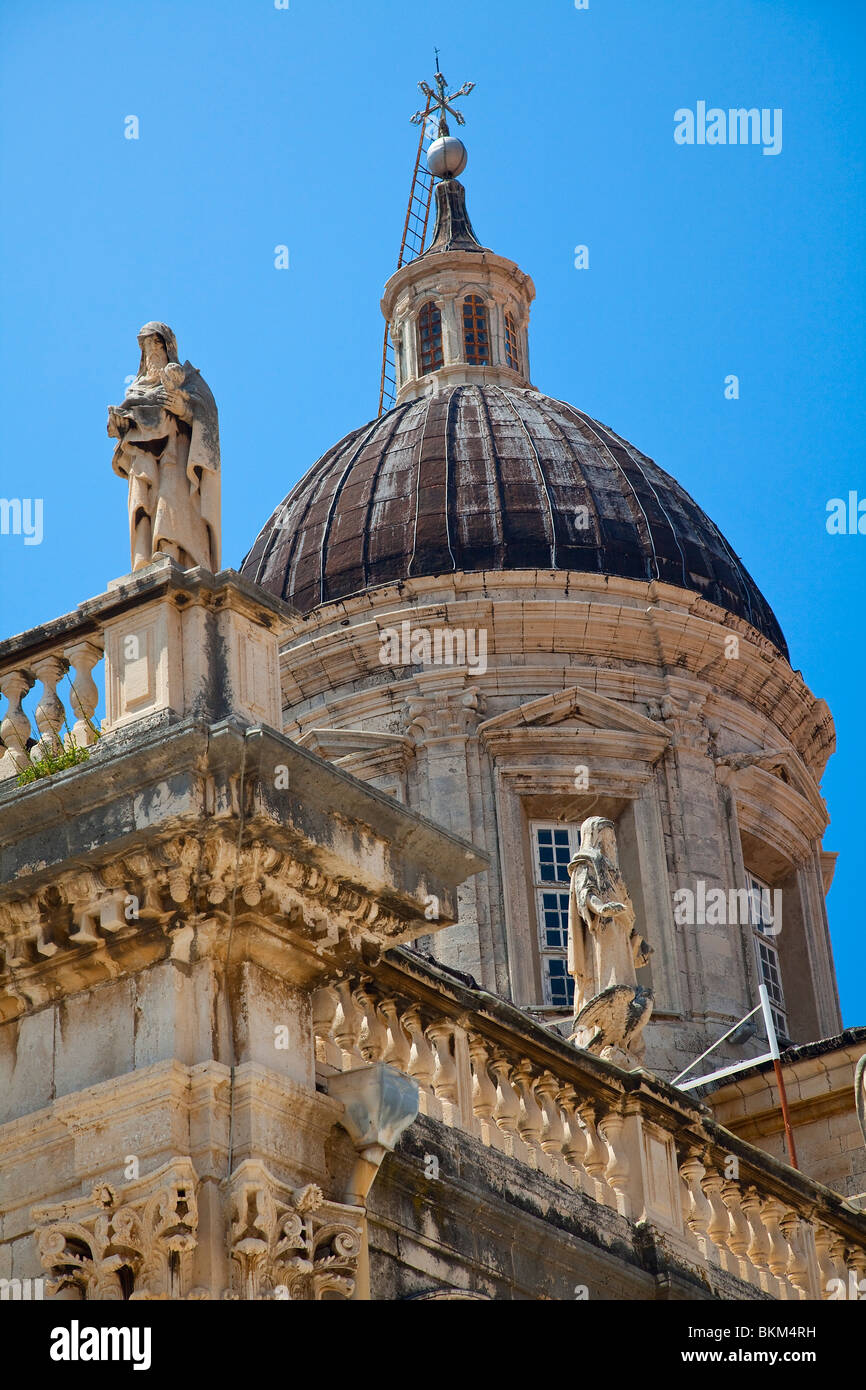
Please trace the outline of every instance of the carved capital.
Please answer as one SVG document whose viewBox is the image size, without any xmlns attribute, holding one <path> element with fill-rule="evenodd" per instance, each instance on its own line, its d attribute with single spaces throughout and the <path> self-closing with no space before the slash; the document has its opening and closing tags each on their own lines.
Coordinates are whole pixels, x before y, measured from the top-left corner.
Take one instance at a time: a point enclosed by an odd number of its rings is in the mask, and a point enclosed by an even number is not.
<svg viewBox="0 0 866 1390">
<path fill-rule="evenodd" d="M 280 1182 L 259 1162 L 247 1159 L 235 1172 L 231 1180 L 229 1250 L 236 1267 L 236 1285 L 223 1296 L 256 1301 L 283 1299 L 290 1301 L 319 1301 L 331 1294 L 347 1300 L 352 1297 L 362 1243 L 363 1209 L 327 1201 L 315 1183 L 296 1189 Z"/>
<path fill-rule="evenodd" d="M 85 1300 L 175 1300 L 202 1296 L 202 1291 L 189 1289 L 192 1253 L 197 1245 L 198 1212 L 196 1199 L 197 1177 L 190 1158 L 178 1158 L 118 1191 L 108 1184 L 98 1184 L 89 1196 L 66 1203 L 34 1208 L 32 1214 L 41 1261 L 50 1274 L 49 1291 L 74 1290 Z"/>
</svg>

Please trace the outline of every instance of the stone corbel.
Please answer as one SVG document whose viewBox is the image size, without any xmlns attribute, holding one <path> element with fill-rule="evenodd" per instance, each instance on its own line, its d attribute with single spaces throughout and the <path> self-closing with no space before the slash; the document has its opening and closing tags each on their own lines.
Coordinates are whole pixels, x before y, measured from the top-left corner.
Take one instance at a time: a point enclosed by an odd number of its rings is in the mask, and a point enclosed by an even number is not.
<svg viewBox="0 0 866 1390">
<path fill-rule="evenodd" d="M 36 900 L 7 903 L 0 908 L 0 933 L 5 939 L 6 968 L 13 969 L 32 964 L 31 947 L 35 952 L 35 958 L 49 958 L 57 952 L 57 946 L 45 938 L 41 910 Z"/>
<path fill-rule="evenodd" d="M 98 1184 L 88 1197 L 32 1210 L 41 1262 L 50 1275 L 48 1290 L 52 1295 L 98 1301 L 145 1300 L 178 1300 L 208 1296 L 203 1290 L 190 1290 L 192 1254 L 197 1244 L 197 1177 L 190 1158 L 176 1158 L 148 1175 L 129 1184 L 118 1192 L 110 1184 Z"/>
</svg>

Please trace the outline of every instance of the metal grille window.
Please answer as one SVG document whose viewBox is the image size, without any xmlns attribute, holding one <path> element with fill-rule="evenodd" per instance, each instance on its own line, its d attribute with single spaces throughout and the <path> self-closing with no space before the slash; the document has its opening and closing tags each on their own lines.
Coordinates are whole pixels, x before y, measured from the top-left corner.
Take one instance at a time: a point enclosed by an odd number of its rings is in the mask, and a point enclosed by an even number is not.
<svg viewBox="0 0 866 1390">
<path fill-rule="evenodd" d="M 424 375 L 441 368 L 444 360 L 443 355 L 441 313 L 439 307 L 432 301 L 423 306 L 418 317 L 420 374 Z"/>
<path fill-rule="evenodd" d="M 489 364 L 489 337 L 487 311 L 483 300 L 478 295 L 469 295 L 464 299 L 463 306 L 464 338 L 465 359 L 467 363 L 483 365 Z"/>
<path fill-rule="evenodd" d="M 505 353 L 507 366 L 518 372 L 521 370 L 519 346 L 517 333 L 513 317 L 510 313 L 505 313 Z"/>
<path fill-rule="evenodd" d="M 574 982 L 567 972 L 568 914 L 569 883 L 568 864 L 579 845 L 579 826 L 557 823 L 533 822 L 530 827 L 533 851 L 533 872 L 543 993 L 545 1003 L 564 1010 L 573 1006 Z"/>
<path fill-rule="evenodd" d="M 767 988 L 774 1025 L 778 1034 L 787 1038 L 787 1020 L 782 981 L 779 951 L 769 932 L 773 927 L 772 892 L 769 886 L 753 875 L 747 873 L 747 882 L 750 898 L 750 919 L 753 930 L 757 960 L 761 981 Z"/>
</svg>

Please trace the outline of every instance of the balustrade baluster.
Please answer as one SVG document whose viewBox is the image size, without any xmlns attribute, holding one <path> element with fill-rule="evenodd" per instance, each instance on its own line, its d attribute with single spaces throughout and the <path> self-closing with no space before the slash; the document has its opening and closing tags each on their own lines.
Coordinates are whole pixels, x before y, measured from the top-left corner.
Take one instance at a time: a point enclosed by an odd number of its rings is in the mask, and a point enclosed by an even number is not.
<svg viewBox="0 0 866 1390">
<path fill-rule="evenodd" d="M 314 991 L 312 997 L 312 1018 L 317 1063 L 334 1066 L 338 1070 L 342 1069 L 342 1060 L 340 1050 L 333 1038 L 333 1027 L 339 1001 L 336 991 L 331 986 L 324 986 Z"/>
<path fill-rule="evenodd" d="M 587 1136 L 581 1125 L 577 1112 L 578 1103 L 576 1094 L 572 1086 L 566 1085 L 558 1090 L 557 1097 L 564 1120 L 565 1131 L 562 1149 L 563 1155 L 573 1173 L 576 1187 L 588 1193 L 594 1185 L 586 1170 L 584 1159 L 587 1149 Z"/>
<path fill-rule="evenodd" d="M 76 673 L 72 682 L 71 701 L 73 710 L 77 717 L 68 739 L 70 744 L 79 748 L 93 745 L 97 741 L 98 733 L 95 726 L 94 717 L 99 697 L 98 689 L 92 675 L 93 668 L 102 656 L 102 646 L 91 640 L 71 644 L 64 652 L 64 656 Z"/>
<path fill-rule="evenodd" d="M 43 688 L 34 716 L 40 738 L 33 752 L 34 759 L 56 754 L 62 750 L 62 730 L 66 721 L 65 708 L 55 688 L 66 670 L 66 664 L 59 656 L 44 657 L 33 663 L 33 671 Z"/>
<path fill-rule="evenodd" d="M 622 1215 L 630 1215 L 629 1178 L 629 1166 L 627 1154 L 621 1140 L 625 1124 L 624 1116 L 615 1111 L 609 1111 L 598 1121 L 598 1131 L 607 1146 L 609 1156 L 604 1172 L 604 1177 L 608 1185 L 616 1195 L 617 1208 Z"/>
<path fill-rule="evenodd" d="M 535 1091 L 542 1113 L 542 1127 L 540 1137 L 541 1147 L 553 1165 L 556 1176 L 563 1177 L 565 1164 L 562 1149 L 565 1136 L 563 1121 L 558 1102 L 559 1083 L 550 1071 L 546 1071 L 536 1080 Z"/>
<path fill-rule="evenodd" d="M 513 1078 L 518 1088 L 519 1104 L 517 1121 L 519 1134 L 527 1147 L 529 1159 L 533 1166 L 539 1166 L 540 1141 L 543 1121 L 542 1111 L 534 1095 L 534 1078 L 532 1065 L 524 1058 L 513 1070 Z"/>
<path fill-rule="evenodd" d="M 841 1281 L 845 1289 L 845 1298 L 849 1295 L 848 1270 L 846 1259 L 846 1238 L 837 1232 L 833 1232 L 829 1253 L 835 1269 L 835 1278 Z"/>
<path fill-rule="evenodd" d="M 757 1282 L 757 1276 L 748 1259 L 748 1249 L 751 1239 L 751 1229 L 742 1208 L 739 1181 L 730 1179 L 723 1183 L 721 1195 L 729 1216 L 730 1227 L 727 1239 L 727 1244 L 738 1265 L 740 1277 L 752 1282 Z"/>
<path fill-rule="evenodd" d="M 814 1240 L 819 1276 L 819 1298 L 825 1300 L 830 1297 L 835 1286 L 834 1282 L 838 1276 L 835 1265 L 830 1253 L 834 1238 L 834 1234 L 823 1222 L 817 1221 L 813 1227 Z"/>
<path fill-rule="evenodd" d="M 403 1016 L 402 1022 L 410 1040 L 410 1050 L 407 1068 L 408 1074 L 414 1077 L 419 1085 L 419 1100 L 421 1112 L 437 1119 L 441 1112 L 441 1106 L 432 1091 L 432 1082 L 436 1066 L 436 1060 L 424 1029 L 420 1006 L 416 1004 L 411 1006 Z"/>
<path fill-rule="evenodd" d="M 343 980 L 335 986 L 338 1002 L 332 1033 L 341 1050 L 343 1070 L 352 1070 L 364 1064 L 364 1059 L 358 1045 L 360 1034 L 361 1014 L 354 1000 L 352 986 L 349 981 Z"/>
<path fill-rule="evenodd" d="M 706 1230 L 706 1235 L 719 1254 L 720 1262 L 724 1267 L 728 1267 L 729 1249 L 729 1239 L 731 1232 L 731 1221 L 728 1209 L 722 1198 L 722 1190 L 726 1181 L 716 1169 L 707 1166 L 701 1182 L 701 1188 L 708 1201 L 710 1212 Z"/>
<path fill-rule="evenodd" d="M 447 1124 L 454 1124 L 457 1117 L 458 1099 L 458 1074 L 453 1052 L 454 1024 L 447 1020 L 441 1020 L 428 1025 L 426 1033 L 432 1044 L 435 1057 L 435 1065 L 431 1084 L 435 1095 L 442 1106 L 443 1118 Z"/>
<path fill-rule="evenodd" d="M 520 1102 L 518 1094 L 511 1080 L 512 1066 L 508 1059 L 500 1055 L 491 1059 L 490 1068 L 496 1081 L 497 1101 L 493 1116 L 494 1120 L 504 1137 L 506 1153 L 512 1154 L 521 1142 L 518 1133 L 518 1118 L 520 1111 Z"/>
<path fill-rule="evenodd" d="M 385 1021 L 387 1032 L 387 1041 L 383 1060 L 402 1072 L 407 1073 L 410 1055 L 410 1043 L 400 1023 L 398 1002 L 394 998 L 386 997 L 380 1001 L 379 1012 Z"/>
<path fill-rule="evenodd" d="M 762 1200 L 762 1219 L 768 1237 L 767 1265 L 773 1276 L 780 1281 L 783 1291 L 790 1294 L 790 1289 L 787 1283 L 787 1273 L 791 1252 L 787 1242 L 782 1232 L 780 1223 L 785 1211 L 784 1205 L 776 1198 L 769 1196 Z"/>
<path fill-rule="evenodd" d="M 750 1227 L 750 1242 L 746 1255 L 756 1270 L 758 1285 L 765 1290 L 769 1290 L 768 1243 L 762 1217 L 762 1205 L 760 1197 L 755 1187 L 749 1186 L 741 1199 L 741 1206 Z"/>
<path fill-rule="evenodd" d="M 603 1178 L 609 1157 L 606 1145 L 600 1137 L 596 1125 L 597 1114 L 595 1104 L 588 1102 L 580 1102 L 577 1107 L 577 1114 L 582 1125 L 585 1139 L 585 1153 L 583 1164 L 592 1184 L 591 1194 L 605 1204 L 615 1203 L 615 1196 Z"/>
<path fill-rule="evenodd" d="M 488 1071 L 489 1055 L 483 1036 L 476 1033 L 469 1033 L 467 1041 L 472 1077 L 472 1111 L 479 1124 L 483 1142 L 490 1144 L 495 1142 L 496 1127 L 493 1121 L 493 1116 L 497 1101 L 497 1091 Z"/>
<path fill-rule="evenodd" d="M 31 725 L 29 717 L 22 708 L 22 701 L 33 685 L 33 679 L 29 672 L 21 670 L 12 670 L 0 677 L 0 692 L 9 702 L 0 724 L 0 737 L 6 749 L 0 774 L 6 777 L 15 775 L 30 765 L 31 758 L 27 745 L 31 735 Z"/>
<path fill-rule="evenodd" d="M 780 1225 L 788 1244 L 790 1252 L 787 1271 L 787 1278 L 796 1290 L 803 1296 L 808 1298 L 811 1293 L 808 1260 L 805 1249 L 805 1234 L 803 1221 L 793 1209 L 786 1208 L 781 1216 Z"/>
<path fill-rule="evenodd" d="M 370 981 L 365 979 L 353 992 L 354 999 L 358 1006 L 361 1016 L 359 1036 L 359 1049 L 365 1061 L 371 1063 L 382 1060 L 387 1046 L 387 1029 L 378 1016 L 376 998 L 369 988 Z"/>
<path fill-rule="evenodd" d="M 705 1253 L 708 1242 L 706 1232 L 712 1215 L 710 1205 L 701 1188 L 701 1181 L 705 1174 L 704 1166 L 699 1157 L 693 1153 L 680 1163 L 679 1172 L 687 1191 L 687 1199 L 685 1212 L 687 1225 Z"/>
</svg>

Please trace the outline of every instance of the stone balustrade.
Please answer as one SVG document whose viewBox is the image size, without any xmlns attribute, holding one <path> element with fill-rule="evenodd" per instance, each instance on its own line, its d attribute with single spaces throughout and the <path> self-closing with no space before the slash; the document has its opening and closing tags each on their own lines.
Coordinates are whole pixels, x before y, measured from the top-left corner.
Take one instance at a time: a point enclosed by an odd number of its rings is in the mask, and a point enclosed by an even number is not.
<svg viewBox="0 0 866 1390">
<path fill-rule="evenodd" d="M 44 640 L 45 629 L 38 629 L 21 639 L 11 639 L 4 647 L 18 646 L 18 650 L 0 659 L 0 694 L 4 698 L 0 709 L 0 783 L 17 776 L 33 764 L 73 749 L 85 749 L 96 743 L 100 733 L 94 718 L 100 695 L 93 671 L 104 655 L 102 633 L 89 629 L 85 632 L 75 630 L 53 642 Z M 24 701 L 35 686 L 39 696 L 32 717 L 24 708 Z M 32 639 L 28 649 L 26 638 Z"/>
<path fill-rule="evenodd" d="M 228 570 L 216 576 L 202 569 L 186 571 L 166 557 L 143 570 L 111 582 L 106 592 L 51 622 L 0 642 L 0 787 L 49 755 L 90 747 L 101 736 L 145 721 L 171 723 L 190 717 L 224 718 L 231 712 L 250 723 L 281 724 L 277 642 L 286 607 Z M 100 694 L 93 670 L 104 656 L 105 717 L 100 728 L 94 720 Z M 36 686 L 36 705 L 29 696 Z"/>
<path fill-rule="evenodd" d="M 423 1114 L 471 1136 L 635 1222 L 648 1224 L 674 1253 L 711 1283 L 714 1269 L 735 1277 L 767 1297 L 788 1300 L 846 1297 L 853 1281 L 866 1278 L 866 1219 L 839 1196 L 737 1138 L 710 1119 L 706 1107 L 645 1072 L 628 1073 L 571 1046 L 502 1000 L 464 986 L 411 952 L 396 949 L 365 973 L 333 981 L 315 992 L 313 1018 L 317 1063 L 321 1078 L 382 1059 L 417 1079 Z"/>
</svg>

